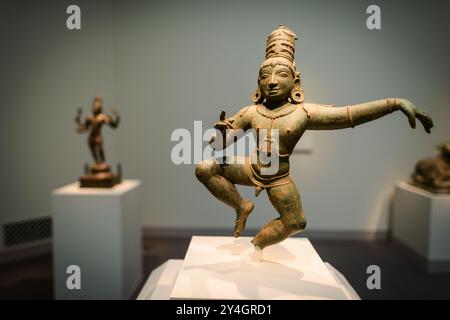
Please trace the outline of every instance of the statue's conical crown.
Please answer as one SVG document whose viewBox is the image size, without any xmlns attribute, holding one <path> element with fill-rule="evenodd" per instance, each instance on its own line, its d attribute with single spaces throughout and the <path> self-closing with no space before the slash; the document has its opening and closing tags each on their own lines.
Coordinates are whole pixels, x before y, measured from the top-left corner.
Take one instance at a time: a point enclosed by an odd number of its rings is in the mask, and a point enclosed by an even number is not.
<svg viewBox="0 0 450 320">
<path fill-rule="evenodd" d="M 283 25 L 281 25 L 272 32 L 269 36 L 267 40 L 266 52 L 265 59 L 275 58 L 279 57 L 284 58 L 290 61 L 294 66 L 295 41 L 297 38 L 295 33 L 291 30 Z"/>
</svg>

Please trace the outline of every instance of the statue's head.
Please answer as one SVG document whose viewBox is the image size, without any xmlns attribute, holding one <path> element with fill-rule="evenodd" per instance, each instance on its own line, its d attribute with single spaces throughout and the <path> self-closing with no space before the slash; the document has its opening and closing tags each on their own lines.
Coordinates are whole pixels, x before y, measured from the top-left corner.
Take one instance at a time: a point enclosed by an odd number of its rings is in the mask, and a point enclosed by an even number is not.
<svg viewBox="0 0 450 320">
<path fill-rule="evenodd" d="M 102 112 L 103 100 L 102 96 L 98 95 L 96 95 L 93 100 L 92 106 L 92 110 L 94 114 L 98 114 Z"/>
<path fill-rule="evenodd" d="M 252 99 L 255 104 L 261 103 L 266 100 L 279 101 L 289 100 L 295 104 L 302 103 L 304 95 L 301 88 L 300 73 L 296 71 L 294 56 L 296 35 L 287 27 L 281 25 L 269 35 L 267 42 L 265 59 L 260 68 L 258 80 L 258 87 L 253 96 Z"/>
</svg>

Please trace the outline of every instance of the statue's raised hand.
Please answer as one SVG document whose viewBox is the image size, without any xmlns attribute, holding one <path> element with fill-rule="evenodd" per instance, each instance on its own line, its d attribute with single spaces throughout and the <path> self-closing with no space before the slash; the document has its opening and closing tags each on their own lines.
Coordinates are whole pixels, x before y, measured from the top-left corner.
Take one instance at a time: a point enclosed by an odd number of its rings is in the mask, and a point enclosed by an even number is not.
<svg viewBox="0 0 450 320">
<path fill-rule="evenodd" d="M 77 109 L 77 114 L 75 118 L 75 122 L 78 123 L 80 123 L 80 119 L 82 114 L 82 109 L 81 107 Z"/>
<path fill-rule="evenodd" d="M 120 118 L 120 114 L 118 113 L 117 109 L 113 108 L 111 108 L 111 112 L 116 118 Z"/>
<path fill-rule="evenodd" d="M 234 121 L 234 119 L 230 118 L 231 119 L 226 119 L 225 116 L 226 115 L 225 111 L 222 111 L 219 117 L 219 121 L 218 121 L 214 124 L 214 128 L 219 130 L 219 131 L 223 132 L 227 129 L 228 129 L 232 128 L 232 124 Z"/>
<path fill-rule="evenodd" d="M 433 122 L 431 116 L 425 112 L 420 110 L 410 101 L 406 99 L 397 99 L 397 105 L 398 109 L 402 111 L 408 118 L 410 126 L 415 129 L 416 125 L 416 118 L 421 122 L 426 132 L 430 133 L 433 126 Z"/>
<path fill-rule="evenodd" d="M 107 121 L 108 125 L 109 125 L 114 129 L 118 127 L 120 120 L 120 115 L 116 109 L 115 108 L 111 108 L 111 112 L 114 116 L 114 118 L 107 114 L 106 117 L 107 117 Z"/>
<path fill-rule="evenodd" d="M 230 118 L 226 120 L 226 112 L 222 111 L 219 117 L 219 121 L 218 121 L 214 124 L 214 128 L 220 131 L 222 138 L 223 146 L 227 145 L 226 144 L 226 130 L 232 128 L 233 126 L 234 119 Z M 217 136 L 216 132 L 211 137 L 209 143 L 210 144 L 211 144 L 215 141 L 217 137 Z"/>
</svg>

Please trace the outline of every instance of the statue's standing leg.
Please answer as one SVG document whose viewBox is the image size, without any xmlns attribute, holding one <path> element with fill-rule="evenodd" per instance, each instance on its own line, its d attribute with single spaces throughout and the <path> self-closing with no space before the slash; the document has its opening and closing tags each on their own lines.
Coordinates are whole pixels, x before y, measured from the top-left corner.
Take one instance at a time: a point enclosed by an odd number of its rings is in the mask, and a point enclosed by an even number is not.
<svg viewBox="0 0 450 320">
<path fill-rule="evenodd" d="M 200 182 L 205 185 L 208 190 L 218 199 L 231 207 L 235 210 L 237 215 L 235 223 L 234 236 L 239 237 L 241 232 L 244 230 L 247 218 L 255 206 L 250 200 L 243 199 L 235 187 L 235 183 L 249 186 L 253 185 L 247 176 L 243 164 L 229 164 L 225 166 L 221 166 L 213 159 L 203 161 L 197 165 L 195 173 Z"/>
<path fill-rule="evenodd" d="M 90 150 L 92 155 L 94 159 L 95 164 L 96 163 L 99 163 L 99 157 L 97 153 L 97 150 L 95 141 L 90 140 L 89 143 Z"/>
<path fill-rule="evenodd" d="M 268 196 L 272 204 L 280 215 L 280 217 L 269 222 L 261 229 L 252 241 L 254 245 L 262 249 L 265 247 L 278 243 L 292 235 L 305 229 L 306 225 L 306 221 L 302 207 L 300 195 L 295 185 L 292 181 L 288 184 L 274 187 L 267 189 Z"/>
<path fill-rule="evenodd" d="M 105 158 L 104 154 L 103 143 L 101 142 L 97 145 L 99 157 L 100 162 L 105 162 Z"/>
</svg>

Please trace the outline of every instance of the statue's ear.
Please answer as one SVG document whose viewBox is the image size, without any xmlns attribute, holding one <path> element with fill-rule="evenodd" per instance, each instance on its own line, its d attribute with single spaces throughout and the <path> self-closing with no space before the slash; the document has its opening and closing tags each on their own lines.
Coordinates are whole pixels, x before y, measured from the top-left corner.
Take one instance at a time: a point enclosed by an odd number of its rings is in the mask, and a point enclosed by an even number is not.
<svg viewBox="0 0 450 320">
<path fill-rule="evenodd" d="M 292 103 L 295 104 L 299 104 L 303 102 L 304 100 L 304 95 L 303 91 L 301 87 L 300 72 L 296 72 L 295 75 L 294 80 L 294 84 L 293 88 L 291 92 L 290 98 Z"/>
<path fill-rule="evenodd" d="M 264 98 L 260 89 L 259 84 L 256 90 L 253 94 L 252 96 L 252 100 L 254 103 L 255 104 L 259 104 L 263 102 L 264 100 Z"/>
</svg>

